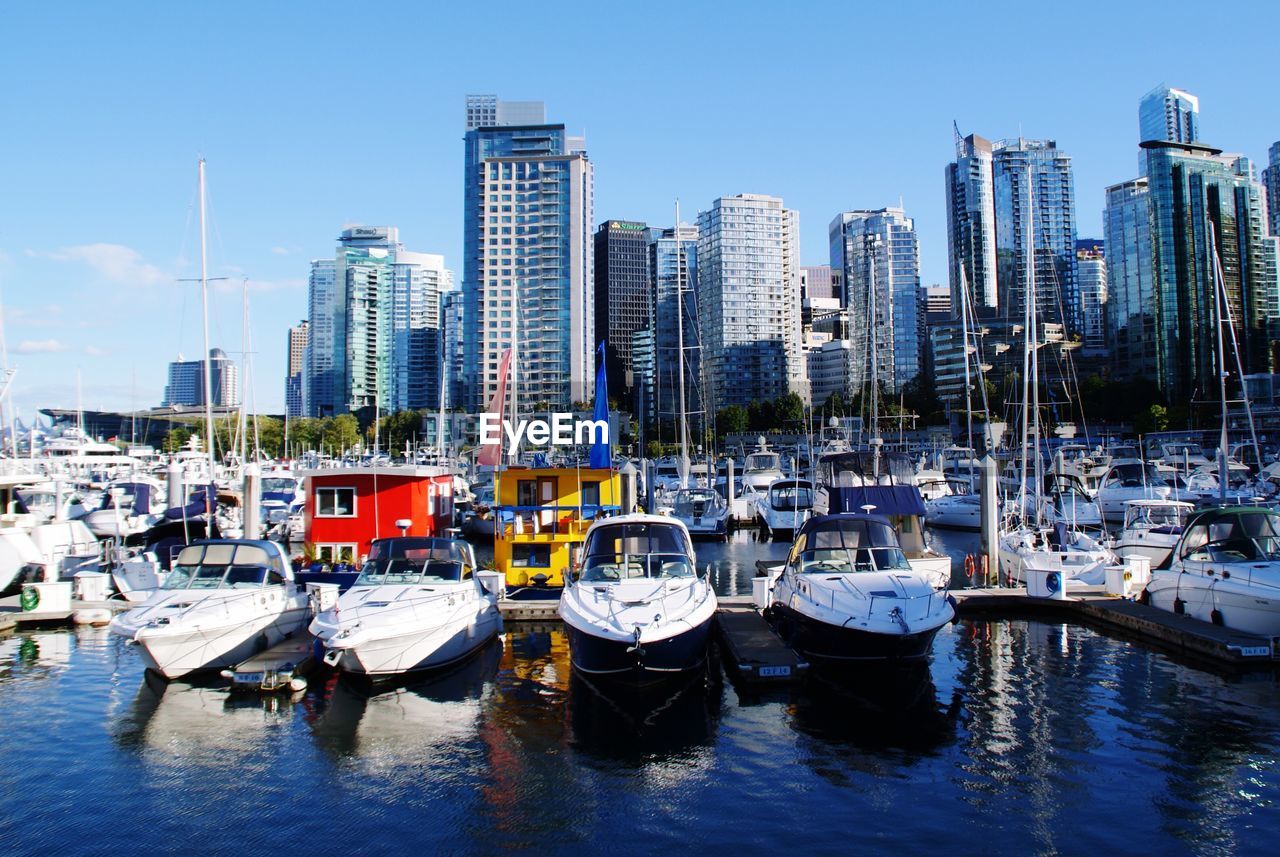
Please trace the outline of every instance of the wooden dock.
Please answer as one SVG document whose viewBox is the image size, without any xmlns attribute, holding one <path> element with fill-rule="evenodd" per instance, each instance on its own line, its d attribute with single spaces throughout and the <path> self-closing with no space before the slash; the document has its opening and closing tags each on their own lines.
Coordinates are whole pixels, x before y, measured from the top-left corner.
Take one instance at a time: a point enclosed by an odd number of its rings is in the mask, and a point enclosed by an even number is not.
<svg viewBox="0 0 1280 857">
<path fill-rule="evenodd" d="M 997 615 L 1006 617 L 1023 616 L 1030 618 L 1055 617 L 1107 630 L 1118 631 L 1123 635 L 1177 654 L 1230 667 L 1280 666 L 1280 653 L 1269 639 L 1257 637 L 1141 604 L 1136 601 L 1107 595 L 1100 586 L 1069 590 L 1068 598 L 1061 600 L 1028 597 L 1024 588 L 961 589 L 953 591 L 959 616 Z"/>
</svg>

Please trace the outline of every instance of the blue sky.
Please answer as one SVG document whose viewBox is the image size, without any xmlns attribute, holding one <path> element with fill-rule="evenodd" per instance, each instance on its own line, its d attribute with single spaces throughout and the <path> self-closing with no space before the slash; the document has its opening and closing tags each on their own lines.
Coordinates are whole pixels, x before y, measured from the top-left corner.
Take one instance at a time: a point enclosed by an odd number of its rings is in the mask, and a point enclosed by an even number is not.
<svg viewBox="0 0 1280 857">
<path fill-rule="evenodd" d="M 548 117 L 586 135 L 596 172 L 596 220 L 627 218 L 669 225 L 677 196 L 688 221 L 717 196 L 743 192 L 775 194 L 800 213 L 803 264 L 826 263 L 826 226 L 837 211 L 903 203 L 918 226 L 924 282 L 946 282 L 942 174 L 953 150 L 951 123 L 987 137 L 1051 137 L 1074 158 L 1080 237 L 1100 235 L 1103 187 L 1137 174 L 1137 99 L 1161 80 L 1199 95 L 1204 140 L 1262 162 L 1280 131 L 1272 6 L 1243 3 L 1221 12 L 1203 4 L 793 4 L 519 4 L 135 3 L 22 4 L 5 9 L 3 69 L 6 133 L 0 136 L 0 286 L 9 363 L 19 371 L 10 392 L 22 418 L 43 406 L 75 406 L 78 371 L 86 409 L 159 405 L 168 360 L 201 353 L 199 287 L 176 280 L 199 274 L 195 198 L 197 156 L 208 158 L 211 275 L 227 277 L 211 295 L 212 341 L 233 355 L 241 350 L 241 280 L 249 278 L 256 401 L 264 412 L 282 409 L 286 328 L 305 315 L 308 260 L 329 255 L 343 224 L 397 225 L 409 250 L 443 253 L 460 280 L 463 97 L 472 92 L 547 103 Z"/>
</svg>

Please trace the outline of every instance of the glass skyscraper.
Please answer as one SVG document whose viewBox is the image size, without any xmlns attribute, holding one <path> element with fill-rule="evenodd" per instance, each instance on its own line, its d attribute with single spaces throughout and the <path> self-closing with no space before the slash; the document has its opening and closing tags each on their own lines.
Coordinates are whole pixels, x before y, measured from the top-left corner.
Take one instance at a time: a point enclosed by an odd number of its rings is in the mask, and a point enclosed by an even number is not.
<svg viewBox="0 0 1280 857">
<path fill-rule="evenodd" d="M 1280 237 L 1280 140 L 1271 145 L 1269 152 L 1269 165 L 1262 171 L 1262 179 L 1266 192 L 1269 218 L 1268 229 L 1272 236 Z"/>
<path fill-rule="evenodd" d="M 452 283 L 452 274 L 444 268 L 443 256 L 404 251 L 394 227 L 360 227 L 346 228 L 341 234 L 335 259 L 313 261 L 309 287 L 309 341 L 307 351 L 307 413 L 319 417 L 375 408 L 383 412 L 435 406 L 438 398 L 440 333 L 439 296 Z"/>
<path fill-rule="evenodd" d="M 839 213 L 829 226 L 829 244 L 832 249 L 831 267 L 842 272 L 844 306 L 848 308 L 852 391 L 863 392 L 870 380 L 873 361 L 878 381 L 895 393 L 921 372 L 922 353 L 918 243 L 913 220 L 899 208 Z"/>
<path fill-rule="evenodd" d="M 1144 95 L 1139 104 L 1139 143 L 1153 140 L 1187 143 L 1197 142 L 1200 137 L 1198 112 L 1199 108 L 1198 98 L 1190 93 L 1161 84 Z"/>
<path fill-rule="evenodd" d="M 1081 336 L 1084 347 L 1096 353 L 1107 351 L 1105 316 L 1108 294 L 1107 266 L 1103 242 L 1091 239 L 1077 241 L 1077 269 L 1081 300 Z"/>
<path fill-rule="evenodd" d="M 1156 350 L 1159 380 L 1167 396 L 1176 401 L 1215 395 L 1219 363 L 1215 329 L 1218 313 L 1213 248 L 1218 250 L 1227 300 L 1245 373 L 1272 371 L 1267 334 L 1276 283 L 1268 282 L 1264 240 L 1262 188 L 1250 178 L 1250 167 L 1245 159 L 1202 144 L 1144 141 L 1147 156 L 1156 302 Z"/>
<path fill-rule="evenodd" d="M 463 375 L 461 386 L 462 406 L 478 411 L 496 390 L 499 360 L 508 348 L 515 348 L 515 389 L 521 407 L 547 406 L 567 410 L 572 402 L 590 399 L 594 371 L 593 248 L 590 236 L 593 205 L 592 169 L 582 139 L 566 136 L 564 124 L 500 124 L 502 113 L 472 119 L 470 101 L 465 142 L 464 173 Z M 529 119 L 529 109 L 520 110 L 521 118 Z"/>
<path fill-rule="evenodd" d="M 800 340 L 800 300 L 798 250 L 798 215 L 784 208 L 782 199 L 764 195 L 742 194 L 720 198 L 698 216 L 697 293 L 704 369 L 711 412 L 732 405 L 746 405 L 755 400 L 771 400 L 790 391 L 808 399 L 806 368 Z"/>
<path fill-rule="evenodd" d="M 1108 282 L 1108 297 L 1105 316 L 1106 338 L 1111 350 L 1113 376 L 1120 380 L 1157 377 L 1155 291 L 1147 178 L 1140 178 L 1108 187 L 1105 192 L 1104 226 Z"/>
<path fill-rule="evenodd" d="M 999 316 L 1012 322 L 1023 318 L 1028 273 L 1027 244 L 1030 239 L 1034 248 L 1034 279 L 1037 317 L 1042 324 L 1062 324 L 1070 332 L 1080 330 L 1080 302 L 1076 263 L 1076 222 L 1071 159 L 1050 140 L 1028 140 L 1020 138 L 993 144 L 993 171 Z M 1034 223 L 1028 223 L 1028 216 L 1034 213 Z"/>
<path fill-rule="evenodd" d="M 956 160 L 946 167 L 946 184 L 951 305 L 957 313 L 962 305 L 960 298 L 961 270 L 967 283 L 973 307 L 998 307 L 995 210 L 993 200 L 993 154 L 990 142 L 976 135 L 961 137 L 956 133 Z"/>
<path fill-rule="evenodd" d="M 702 352 L 700 346 L 698 291 L 698 230 L 695 226 L 683 225 L 652 232 L 648 249 L 649 273 L 652 286 L 652 322 L 654 354 L 652 388 L 655 399 L 649 407 L 660 422 L 673 422 L 679 418 L 679 372 L 682 366 L 684 372 L 686 413 L 690 415 L 691 436 L 698 437 L 707 405 L 702 379 Z M 680 346 L 681 332 L 683 336 L 683 354 Z M 677 302 L 677 282 L 681 288 Z M 682 313 L 677 315 L 677 303 Z"/>
<path fill-rule="evenodd" d="M 594 275 L 595 341 L 606 343 L 606 365 L 609 393 L 621 401 L 633 386 L 632 333 L 649 325 L 651 291 L 648 264 L 648 241 L 649 231 L 644 223 L 622 220 L 609 220 L 599 225 L 594 237 Z"/>
</svg>

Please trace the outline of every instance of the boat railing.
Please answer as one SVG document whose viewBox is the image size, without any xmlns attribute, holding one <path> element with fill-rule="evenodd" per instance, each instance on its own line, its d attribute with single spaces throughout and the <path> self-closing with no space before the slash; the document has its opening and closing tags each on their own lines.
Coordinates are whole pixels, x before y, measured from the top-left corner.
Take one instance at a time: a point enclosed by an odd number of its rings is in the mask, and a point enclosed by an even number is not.
<svg viewBox="0 0 1280 857">
<path fill-rule="evenodd" d="M 614 505 L 585 504 L 580 506 L 498 506 L 493 509 L 500 523 L 496 529 L 498 537 L 508 540 L 537 537 L 550 538 L 565 536 L 575 537 L 584 536 L 587 530 L 599 518 L 619 514 L 621 510 L 620 506 Z"/>
</svg>

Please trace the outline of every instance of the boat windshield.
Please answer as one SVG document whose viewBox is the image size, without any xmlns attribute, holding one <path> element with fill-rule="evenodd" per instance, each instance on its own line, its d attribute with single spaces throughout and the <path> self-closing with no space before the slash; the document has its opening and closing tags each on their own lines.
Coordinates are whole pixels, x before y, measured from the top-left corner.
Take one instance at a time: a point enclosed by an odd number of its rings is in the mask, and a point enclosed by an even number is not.
<svg viewBox="0 0 1280 857">
<path fill-rule="evenodd" d="M 376 541 L 372 544 L 367 560 L 354 586 L 411 585 L 457 581 L 470 577 L 472 573 L 471 563 L 466 551 L 452 539 L 404 538 Z"/>
<path fill-rule="evenodd" d="M 1130 505 L 1127 509 L 1125 527 L 1155 528 L 1164 527 L 1180 527 L 1184 525 L 1187 519 L 1189 510 L 1187 506 L 1163 505 Z"/>
<path fill-rule="evenodd" d="M 810 509 L 813 504 L 813 495 L 812 488 L 807 484 L 801 484 L 791 483 L 771 488 L 769 494 L 770 505 L 774 510 L 786 512 Z"/>
<path fill-rule="evenodd" d="M 754 453 L 747 456 L 745 466 L 745 470 L 752 471 L 775 469 L 779 468 L 779 454 L 770 452 L 768 453 Z"/>
<path fill-rule="evenodd" d="M 284 578 L 266 550 L 258 545 L 246 544 L 210 544 L 188 546 L 180 552 L 164 582 L 163 588 L 167 590 L 196 589 L 241 589 L 283 584 Z"/>
<path fill-rule="evenodd" d="M 846 519 L 821 523 L 801 535 L 793 549 L 793 563 L 798 561 L 800 573 L 844 573 L 895 570 L 910 570 L 911 566 L 900 547 L 896 532 L 885 522 L 873 520 L 852 520 Z"/>
<path fill-rule="evenodd" d="M 1168 483 L 1162 473 L 1153 465 L 1147 465 L 1137 462 L 1128 463 L 1115 465 L 1105 480 L 1104 487 L 1118 487 L 1131 488 L 1152 487 L 1168 487 Z"/>
<path fill-rule="evenodd" d="M 1250 511 L 1221 517 L 1208 523 L 1199 523 L 1190 527 L 1182 542 L 1181 554 L 1184 558 L 1197 561 L 1224 562 L 1280 561 L 1280 516 L 1272 512 Z"/>
<path fill-rule="evenodd" d="M 720 507 L 720 495 L 712 489 L 703 489 L 687 489 L 677 494 L 674 506 L 675 514 L 680 515 L 696 514 L 701 515 Z"/>
<path fill-rule="evenodd" d="M 262 480 L 262 491 L 273 493 L 295 493 L 297 484 L 293 478 L 270 477 Z"/>
<path fill-rule="evenodd" d="M 687 555 L 692 553 L 691 546 L 682 527 L 677 525 L 652 522 L 610 524 L 594 528 L 589 534 L 584 550 L 585 557 L 632 555 L 655 553 L 675 553 Z"/>
<path fill-rule="evenodd" d="M 612 555 L 596 555 L 587 557 L 583 569 L 581 580 L 585 582 L 597 582 L 647 578 L 651 579 L 674 578 L 689 578 L 695 576 L 696 570 L 689 556 L 679 553 L 658 553 L 638 554 L 620 553 Z"/>
</svg>

